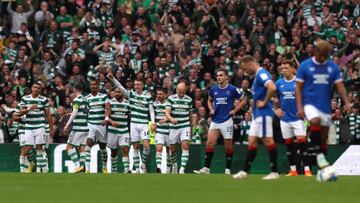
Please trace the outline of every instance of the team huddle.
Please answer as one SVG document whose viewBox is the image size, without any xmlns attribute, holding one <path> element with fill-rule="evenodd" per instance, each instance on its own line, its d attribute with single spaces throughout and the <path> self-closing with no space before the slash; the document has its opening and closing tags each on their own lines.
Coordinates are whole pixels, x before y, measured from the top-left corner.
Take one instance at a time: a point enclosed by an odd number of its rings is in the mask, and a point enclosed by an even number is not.
<svg viewBox="0 0 360 203">
<path fill-rule="evenodd" d="M 99 82 L 94 79 L 90 81 L 90 94 L 85 96 L 81 85 L 75 85 L 74 90 L 73 111 L 63 131 L 70 132 L 66 149 L 69 156 L 75 165 L 75 172 L 90 172 L 91 150 L 94 144 L 99 143 L 103 173 L 108 173 L 106 165 L 108 157 L 107 147 L 111 149 L 111 172 L 116 173 L 118 169 L 118 149 L 121 149 L 122 161 L 124 168 L 124 173 L 146 173 L 150 154 L 149 130 L 155 131 L 156 159 L 157 173 L 175 173 L 184 174 L 189 157 L 189 142 L 191 138 L 191 126 L 192 98 L 186 95 L 187 86 L 185 82 L 180 82 L 176 87 L 176 94 L 167 97 L 165 90 L 160 88 L 156 92 L 156 98 L 154 102 L 151 94 L 144 90 L 144 82 L 140 80 L 135 80 L 133 90 L 125 89 L 109 70 L 108 77 L 114 84 L 114 93 L 111 99 L 105 94 L 99 92 Z M 312 176 L 308 154 L 308 138 L 311 139 L 316 155 L 316 161 L 320 172 L 325 170 L 332 178 L 336 178 L 334 170 L 325 157 L 327 153 L 327 137 L 331 120 L 331 109 L 330 102 L 333 96 L 334 86 L 344 103 L 344 111 L 350 111 L 350 105 L 347 99 L 339 67 L 329 59 L 330 48 L 328 43 L 320 40 L 317 44 L 315 56 L 306 60 L 297 68 L 291 61 L 283 61 L 281 68 L 282 77 L 274 83 L 268 71 L 260 67 L 253 56 L 244 56 L 241 61 L 241 68 L 249 75 L 253 77 L 253 119 L 250 127 L 248 141 L 248 151 L 243 169 L 232 176 L 236 179 L 243 179 L 247 177 L 255 160 L 260 138 L 269 153 L 270 168 L 271 172 L 262 179 L 266 180 L 279 179 L 277 159 L 278 153 L 273 137 L 273 118 L 276 114 L 280 119 L 281 133 L 287 147 L 287 153 L 290 169 L 288 176 L 298 176 L 298 171 L 295 161 L 298 148 L 303 163 L 305 176 Z M 40 95 L 42 85 L 36 82 L 32 87 L 32 93 L 22 98 L 13 117 L 19 124 L 19 134 L 21 151 L 20 160 L 20 172 L 31 172 L 34 165 L 32 152 L 34 147 L 36 152 L 36 172 L 48 172 L 47 156 L 45 150 L 49 136 L 53 134 L 52 123 L 47 98 Z M 246 98 L 236 87 L 228 83 L 227 71 L 221 69 L 216 72 L 216 83 L 209 92 L 208 107 L 212 117 L 207 139 L 204 167 L 193 172 L 201 174 L 209 174 L 216 143 L 220 135 L 224 138 L 224 145 L 226 153 L 226 161 L 225 174 L 230 174 L 233 155 L 233 116 L 246 105 Z M 163 147 L 166 147 L 166 171 L 161 170 L 162 155 Z M 129 168 L 129 146 L 133 145 L 133 168 Z M 181 164 L 178 168 L 177 144 L 181 147 Z M 307 136 L 304 119 L 308 120 L 310 124 L 310 137 Z M 272 98 L 278 95 L 280 106 L 273 105 Z M 140 153 L 140 143 L 143 149 Z"/>
</svg>

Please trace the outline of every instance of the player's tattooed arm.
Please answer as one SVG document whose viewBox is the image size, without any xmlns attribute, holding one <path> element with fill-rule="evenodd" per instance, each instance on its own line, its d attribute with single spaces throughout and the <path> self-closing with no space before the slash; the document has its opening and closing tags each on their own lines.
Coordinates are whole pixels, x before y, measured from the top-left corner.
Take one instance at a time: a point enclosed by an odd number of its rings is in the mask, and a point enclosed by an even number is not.
<svg viewBox="0 0 360 203">
<path fill-rule="evenodd" d="M 107 77 L 113 82 L 116 87 L 120 89 L 121 93 L 126 97 L 130 96 L 129 95 L 129 93 L 121 84 L 113 75 L 111 70 L 108 70 L 108 74 Z"/>
<path fill-rule="evenodd" d="M 53 124 L 52 119 L 52 117 L 50 112 L 50 108 L 45 108 L 44 111 L 47 119 L 48 125 L 49 123 L 50 132 L 50 136 L 53 137 L 55 133 L 54 126 L 53 128 L 52 122 Z"/>
<path fill-rule="evenodd" d="M 172 124 L 176 125 L 177 124 L 177 120 L 172 117 L 171 114 L 171 108 L 166 108 L 165 117 L 166 115 L 167 120 L 169 120 Z"/>
</svg>

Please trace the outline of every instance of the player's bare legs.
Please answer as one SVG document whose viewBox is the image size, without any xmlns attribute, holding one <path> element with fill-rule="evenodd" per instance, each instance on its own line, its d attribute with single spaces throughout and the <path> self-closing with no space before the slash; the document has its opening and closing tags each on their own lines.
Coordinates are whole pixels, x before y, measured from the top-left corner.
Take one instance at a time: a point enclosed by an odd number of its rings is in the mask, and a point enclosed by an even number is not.
<svg viewBox="0 0 360 203">
<path fill-rule="evenodd" d="M 208 134 L 208 138 L 206 143 L 206 147 L 205 152 L 206 150 L 205 160 L 205 164 L 203 168 L 198 171 L 194 171 L 195 173 L 208 174 L 210 173 L 210 169 L 211 163 L 215 149 L 214 148 L 217 142 L 217 140 L 220 134 L 220 130 L 216 129 L 211 129 L 213 130 L 209 130 Z"/>
</svg>

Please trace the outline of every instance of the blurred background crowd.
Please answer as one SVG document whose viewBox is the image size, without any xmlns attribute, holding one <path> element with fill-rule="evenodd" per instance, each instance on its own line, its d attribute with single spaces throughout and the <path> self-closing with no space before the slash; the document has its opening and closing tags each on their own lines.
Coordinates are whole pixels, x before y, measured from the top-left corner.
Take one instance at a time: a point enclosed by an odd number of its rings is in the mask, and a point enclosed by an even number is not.
<svg viewBox="0 0 360 203">
<path fill-rule="evenodd" d="M 193 98 L 194 105 L 193 126 L 193 144 L 200 144 L 205 141 L 210 120 L 208 113 L 207 100 L 209 90 L 215 82 L 215 71 L 221 69 L 225 69 L 230 77 L 230 82 L 238 87 L 247 97 L 247 106 L 234 117 L 234 144 L 246 143 L 252 112 L 252 78 L 244 74 L 239 63 L 242 56 L 249 54 L 254 56 L 262 67 L 270 71 L 274 81 L 282 76 L 280 66 L 282 61 L 288 59 L 299 65 L 302 61 L 312 56 L 317 38 L 324 39 L 331 43 L 332 49 L 331 57 L 341 69 L 353 111 L 349 114 L 343 113 L 341 101 L 336 95 L 332 102 L 333 114 L 333 123 L 329 140 L 331 144 L 360 142 L 359 88 L 360 50 L 360 0 L 191 0 L 17 0 L 11 1 L 2 0 L 0 4 L 0 85 L 1 123 L 0 142 L 17 142 L 17 126 L 10 118 L 13 111 L 22 96 L 30 93 L 31 84 L 39 80 L 43 81 L 43 95 L 47 96 L 50 104 L 54 127 L 57 129 L 52 142 L 65 143 L 68 137 L 62 130 L 72 109 L 73 85 L 80 82 L 85 88 L 85 93 L 89 93 L 88 82 L 93 76 L 100 82 L 101 92 L 108 93 L 111 98 L 113 85 L 107 77 L 107 70 L 112 70 L 115 77 L 127 88 L 131 90 L 135 78 L 143 80 L 145 84 L 145 89 L 155 95 L 157 87 L 164 87 L 169 95 L 174 93 L 174 88 L 179 81 L 185 81 L 189 84 L 187 94 Z M 275 118 L 274 125 L 275 140 L 281 142 L 279 121 Z"/>
</svg>

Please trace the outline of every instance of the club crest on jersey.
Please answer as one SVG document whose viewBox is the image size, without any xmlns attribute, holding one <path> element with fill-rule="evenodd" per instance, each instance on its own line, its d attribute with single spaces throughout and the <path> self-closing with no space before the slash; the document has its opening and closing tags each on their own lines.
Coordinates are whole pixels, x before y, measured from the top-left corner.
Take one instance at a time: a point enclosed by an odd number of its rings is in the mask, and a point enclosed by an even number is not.
<svg viewBox="0 0 360 203">
<path fill-rule="evenodd" d="M 214 95 L 218 95 L 218 92 L 215 92 Z"/>
<path fill-rule="evenodd" d="M 227 90 L 226 94 L 227 92 L 227 95 L 229 95 L 231 94 L 230 90 Z"/>
<path fill-rule="evenodd" d="M 328 66 L 327 68 L 327 72 L 330 73 L 332 72 L 332 70 L 331 66 Z"/>
<path fill-rule="evenodd" d="M 315 66 L 314 68 L 313 66 L 308 69 L 313 72 L 315 70 Z"/>
</svg>

